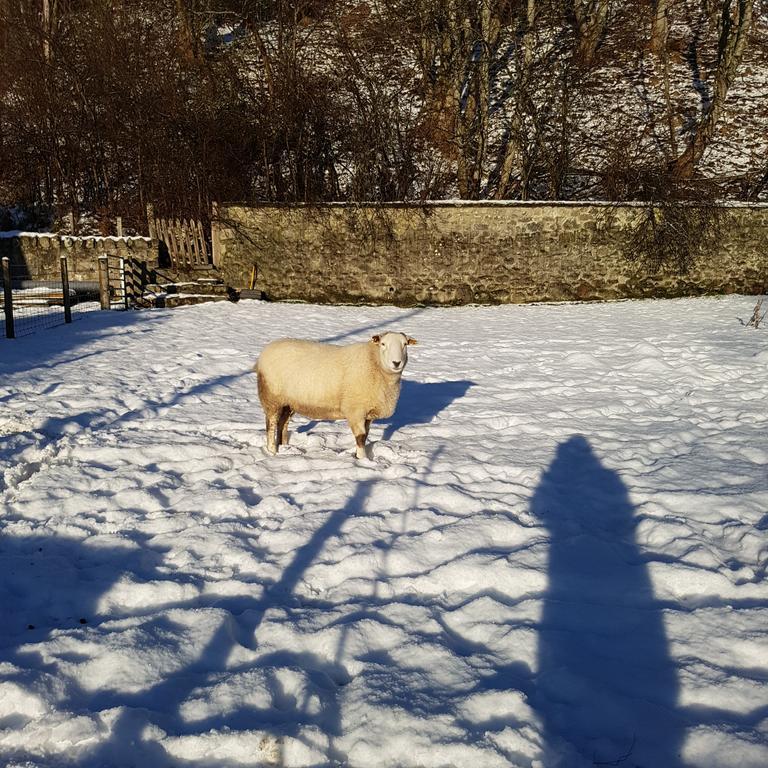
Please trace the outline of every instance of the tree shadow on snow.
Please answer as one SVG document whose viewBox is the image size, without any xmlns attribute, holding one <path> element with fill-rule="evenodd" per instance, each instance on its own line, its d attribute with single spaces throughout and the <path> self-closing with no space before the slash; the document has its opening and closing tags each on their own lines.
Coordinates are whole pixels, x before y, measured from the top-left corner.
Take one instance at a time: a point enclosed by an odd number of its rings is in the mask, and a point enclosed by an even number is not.
<svg viewBox="0 0 768 768">
<path fill-rule="evenodd" d="M 97 744 L 77 764 L 88 768 L 106 765 L 141 764 L 146 768 L 165 768 L 173 758 L 160 742 L 145 738 L 148 721 L 161 729 L 171 738 L 219 732 L 257 731 L 270 736 L 261 742 L 265 754 L 253 756 L 253 764 L 284 765 L 283 738 L 289 736 L 301 738 L 302 728 L 311 727 L 328 735 L 329 745 L 323 750 L 330 762 L 343 763 L 345 758 L 334 746 L 334 738 L 341 735 L 341 711 L 337 693 L 350 679 L 343 665 L 306 652 L 283 649 L 252 658 L 238 666 L 230 661 L 238 646 L 253 653 L 258 653 L 257 632 L 269 609 L 285 610 L 289 621 L 294 606 L 300 611 L 302 607 L 292 595 L 304 574 L 332 539 L 339 535 L 346 520 L 353 515 L 364 513 L 366 501 L 376 480 L 361 481 L 344 507 L 333 511 L 296 552 L 277 580 L 267 587 L 262 597 L 219 599 L 212 607 L 228 614 L 195 660 L 146 689 L 133 693 L 122 691 L 76 692 L 71 703 L 94 712 L 120 708 L 108 739 Z M 270 704 L 242 702 L 230 710 L 223 706 L 193 717 L 183 707 L 194 703 L 198 691 L 207 692 L 217 679 L 239 674 L 257 675 L 256 681 L 265 685 Z M 309 684 L 305 698 L 300 700 L 282 690 L 281 672 L 305 674 Z M 154 615 L 141 628 L 150 633 L 182 636 L 185 627 L 175 627 L 166 615 Z M 214 753 L 209 757 L 185 758 L 184 764 L 203 768 L 222 767 L 231 764 Z M 199 608 L 199 603 L 178 606 L 189 609 Z"/>
<path fill-rule="evenodd" d="M 16 661 L 19 646 L 42 641 L 55 631 L 81 628 L 99 619 L 96 615 L 99 598 L 125 573 L 139 574 L 142 579 L 159 578 L 157 568 L 162 561 L 162 554 L 144 548 L 142 539 L 138 538 L 121 546 L 104 546 L 85 539 L 71 538 L 55 534 L 14 536 L 0 530 L 0 603 L 3 607 L 3 619 L 0 625 L 0 660 Z"/>
<path fill-rule="evenodd" d="M 464 637 L 449 619 L 441 596 L 377 588 L 400 577 L 403 564 L 389 555 L 414 534 L 410 511 L 431 505 L 432 485 L 417 483 L 411 498 L 397 503 L 402 521 L 378 542 L 378 566 L 371 571 L 372 591 L 337 604 L 300 587 L 313 563 L 322 562 L 352 517 L 369 515 L 369 498 L 382 477 L 359 481 L 344 505 L 329 512 L 260 596 L 196 597 L 165 608 L 182 608 L 184 615 L 153 608 L 140 628 L 148 639 L 157 635 L 170 654 L 182 656 L 192 632 L 192 614 L 213 619 L 211 634 L 196 657 L 141 690 L 84 690 L 71 679 L 61 708 L 74 712 L 112 712 L 108 737 L 71 760 L 81 768 L 129 765 L 157 768 L 179 763 L 200 768 L 223 768 L 239 763 L 202 743 L 216 734 L 264 734 L 262 754 L 252 754 L 252 764 L 284 765 L 283 738 L 322 733 L 328 743 L 310 745 L 326 757 L 316 764 L 345 764 L 346 757 L 337 745 L 342 733 L 342 689 L 350 680 L 345 663 L 347 638 L 358 621 L 398 623 L 397 612 L 381 610 L 395 603 L 427 609 L 441 630 L 406 628 L 419 645 L 438 644 L 464 660 L 476 675 L 445 681 L 380 649 L 356 658 L 365 665 L 357 678 L 373 689 L 378 705 L 426 716 L 451 716 L 462 732 L 458 740 L 474 743 L 493 732 L 531 730 L 525 711 L 489 711 L 467 720 L 462 705 L 473 693 L 519 691 L 543 722 L 542 765 L 578 764 L 679 767 L 685 719 L 693 714 L 678 706 L 678 681 L 663 622 L 662 606 L 654 596 L 646 561 L 637 543 L 635 512 L 621 478 L 599 462 L 586 439 L 575 435 L 560 445 L 532 498 L 531 512 L 549 532 L 548 585 L 538 626 L 538 672 L 512 657 L 506 664 L 483 639 Z M 59 613 L 38 630 L 77 628 L 80 612 L 99 634 L 91 615 L 101 596 L 123 572 L 139 580 L 181 579 L 179 572 L 165 573 L 164 553 L 137 539 L 129 549 L 88 547 L 87 542 L 59 542 L 0 538 L 0 599 L 4 583 L 12 596 L 39 592 L 37 547 L 55 555 L 61 575 L 46 579 L 52 591 L 29 604 L 59 606 Z M 342 627 L 335 657 L 298 648 L 260 647 L 260 627 L 297 622 L 309 610 Z M 16 661 L 30 614 L 15 618 L 15 634 L 0 635 L 0 661 Z M 464 394 L 472 382 L 445 382 L 441 408 Z M 399 426 L 425 415 L 416 386 Z M 513 605 L 522 597 L 505 595 L 492 585 L 467 599 L 470 603 L 485 594 L 501 604 Z M 299 696 L 283 689 L 286 676 L 301 675 L 306 683 Z M 197 746 L 184 747 L 184 759 L 171 754 L 173 744 L 188 737 L 201 739 Z M 30 687 L 36 668 L 20 671 L 19 685 Z M 528 764 L 531 754 L 506 752 L 510 762 Z M 513 545 L 488 550 L 498 556 L 513 556 Z M 728 723 L 729 713 L 712 711 L 707 716 Z M 434 519 L 434 530 L 449 523 L 442 514 Z M 31 752 L 13 757 L 33 761 L 41 757 Z M 425 472 L 425 480 L 440 455 L 439 449 Z M 164 730 L 168 740 L 159 740 L 152 727 Z M 263 695 L 246 695 L 257 685 Z M 423 565 L 425 574 L 441 565 Z M 220 699 L 212 692 L 222 683 Z"/>
<path fill-rule="evenodd" d="M 162 413 L 182 404 L 190 398 L 207 396 L 220 389 L 226 390 L 236 385 L 240 379 L 253 375 L 249 370 L 213 377 L 176 391 L 164 398 L 146 399 L 141 407 L 129 408 L 123 404 L 124 410 L 120 411 L 121 404 L 116 404 L 117 408 L 113 407 L 96 408 L 66 415 L 62 417 L 49 416 L 32 434 L 26 427 L 0 434 L 0 460 L 15 461 L 15 454 L 27 447 L 29 441 L 14 441 L 13 437 L 34 434 L 34 439 L 38 448 L 52 444 L 66 435 L 84 431 L 107 430 L 145 421 L 149 422 Z M 32 473 L 37 469 L 37 464 L 31 464 L 25 471 Z M 3 478 L 0 474 L 0 491 L 4 491 Z M 212 440 L 209 434 L 205 439 Z"/>
<path fill-rule="evenodd" d="M 374 333 L 397 323 L 402 323 L 407 319 L 419 315 L 424 311 L 423 308 L 417 308 L 408 311 L 398 317 L 381 322 L 372 323 L 366 326 L 356 328 L 333 335 L 325 337 L 319 340 L 324 343 L 335 343 L 365 333 L 366 331 Z"/>
<path fill-rule="evenodd" d="M 545 764 L 564 749 L 574 749 L 590 763 L 606 765 L 636 765 L 679 766 L 684 733 L 683 718 L 677 709 L 679 685 L 664 626 L 661 607 L 654 594 L 648 570 L 635 540 L 636 518 L 626 488 L 617 473 L 602 466 L 585 437 L 575 435 L 558 447 L 555 459 L 543 475 L 532 500 L 532 512 L 549 530 L 548 590 L 545 594 L 539 632 L 537 685 L 531 699 L 545 726 Z"/>
</svg>

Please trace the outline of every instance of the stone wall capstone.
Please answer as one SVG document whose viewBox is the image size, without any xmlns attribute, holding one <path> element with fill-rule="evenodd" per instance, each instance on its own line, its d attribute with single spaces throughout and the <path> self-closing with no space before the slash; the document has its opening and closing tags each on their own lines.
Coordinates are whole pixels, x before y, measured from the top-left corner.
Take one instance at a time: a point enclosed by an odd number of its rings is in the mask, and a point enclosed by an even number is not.
<svg viewBox="0 0 768 768">
<path fill-rule="evenodd" d="M 0 236 L 0 257 L 9 257 L 15 276 L 32 280 L 58 280 L 60 275 L 60 256 L 67 255 L 69 279 L 73 281 L 98 281 L 98 258 L 103 255 L 118 256 L 146 262 L 149 268 L 157 267 L 158 253 L 157 242 L 145 237 L 83 237 L 43 233 L 14 233 L 2 232 Z"/>
<path fill-rule="evenodd" d="M 236 288 L 248 288 L 256 265 L 256 288 L 269 299 L 321 302 L 449 305 L 453 304 L 615 299 L 729 293 L 760 294 L 768 289 L 768 206 L 724 206 L 715 244 L 686 275 L 667 270 L 652 273 L 626 257 L 623 242 L 627 227 L 640 210 L 638 206 L 591 203 L 459 202 L 417 204 L 363 204 L 221 206 L 214 233 L 218 255 L 217 265 L 226 282 Z"/>
</svg>

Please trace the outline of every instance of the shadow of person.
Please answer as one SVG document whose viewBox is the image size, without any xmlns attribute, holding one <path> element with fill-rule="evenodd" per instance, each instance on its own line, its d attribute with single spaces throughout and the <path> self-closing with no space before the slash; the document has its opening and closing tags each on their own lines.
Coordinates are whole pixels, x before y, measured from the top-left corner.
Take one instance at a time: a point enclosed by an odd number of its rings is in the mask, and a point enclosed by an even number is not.
<svg viewBox="0 0 768 768">
<path fill-rule="evenodd" d="M 533 703 L 544 723 L 544 765 L 556 764 L 556 756 L 579 754 L 587 764 L 679 767 L 684 732 L 682 716 L 677 706 L 678 683 L 659 604 L 655 598 L 650 577 L 635 540 L 636 521 L 626 488 L 616 473 L 602 466 L 584 437 L 576 435 L 559 445 L 555 459 L 542 477 L 532 500 L 532 513 L 548 527 L 550 538 L 548 565 L 549 580 L 539 629 L 538 676 Z"/>
</svg>

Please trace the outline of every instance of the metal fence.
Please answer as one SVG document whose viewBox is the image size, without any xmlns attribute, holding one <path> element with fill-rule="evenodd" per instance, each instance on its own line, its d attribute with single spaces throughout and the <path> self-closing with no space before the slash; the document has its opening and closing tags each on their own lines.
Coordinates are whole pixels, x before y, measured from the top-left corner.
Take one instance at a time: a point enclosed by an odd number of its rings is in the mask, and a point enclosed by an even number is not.
<svg viewBox="0 0 768 768">
<path fill-rule="evenodd" d="M 83 313 L 99 309 L 99 284 L 94 281 L 69 281 L 67 257 L 62 257 L 60 261 L 60 275 L 55 279 L 30 279 L 25 267 L 11 264 L 10 258 L 4 257 L 0 271 L 0 338 L 15 338 L 28 335 L 43 329 L 71 322 Z"/>
</svg>

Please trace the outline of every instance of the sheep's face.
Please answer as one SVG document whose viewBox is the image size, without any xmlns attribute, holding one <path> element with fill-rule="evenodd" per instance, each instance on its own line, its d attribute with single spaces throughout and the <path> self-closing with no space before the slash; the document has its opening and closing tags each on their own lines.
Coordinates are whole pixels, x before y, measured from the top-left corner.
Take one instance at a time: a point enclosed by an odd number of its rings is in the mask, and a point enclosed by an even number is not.
<svg viewBox="0 0 768 768">
<path fill-rule="evenodd" d="M 401 374 L 408 360 L 407 345 L 417 344 L 416 340 L 402 333 L 388 332 L 383 334 L 373 336 L 371 342 L 377 345 L 378 349 L 380 364 L 385 371 L 392 373 Z"/>
</svg>

